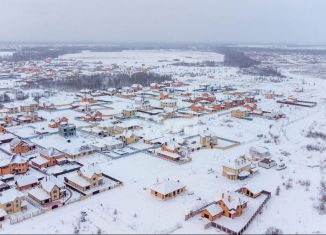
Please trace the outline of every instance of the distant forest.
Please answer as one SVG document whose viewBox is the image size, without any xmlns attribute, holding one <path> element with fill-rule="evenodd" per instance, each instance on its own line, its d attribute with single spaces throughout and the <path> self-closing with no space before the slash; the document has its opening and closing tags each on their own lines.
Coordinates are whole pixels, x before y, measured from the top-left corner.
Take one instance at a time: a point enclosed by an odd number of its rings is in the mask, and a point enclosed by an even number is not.
<svg viewBox="0 0 326 235">
<path fill-rule="evenodd" d="M 60 56 L 65 54 L 69 54 L 78 53 L 84 50 L 88 50 L 96 52 L 119 51 L 123 50 L 125 48 L 119 47 L 96 46 L 62 46 L 58 47 L 52 46 L 51 47 L 47 46 L 34 46 L 32 47 L 25 47 L 18 49 L 14 52 L 12 56 L 0 58 L 0 62 L 3 61 L 17 62 L 24 61 L 39 60 L 43 60 L 49 58 L 56 58 Z"/>
<path fill-rule="evenodd" d="M 222 66 L 223 64 L 222 62 L 206 60 L 205 61 L 197 62 L 191 62 L 193 63 L 181 61 L 173 63 L 172 65 L 177 66 L 200 67 L 215 67 Z"/>
<path fill-rule="evenodd" d="M 282 73 L 276 69 L 278 68 L 272 68 L 274 67 L 262 65 L 260 61 L 250 58 L 245 52 L 237 50 L 236 48 L 220 48 L 216 51 L 224 55 L 224 66 L 237 67 L 241 69 L 240 71 L 244 74 L 266 77 L 273 77 L 284 78 L 285 76 L 281 74 Z"/>
<path fill-rule="evenodd" d="M 60 80 L 40 80 L 32 87 L 39 87 L 47 89 L 58 89 L 68 91 L 77 91 L 85 88 L 97 90 L 98 89 L 116 88 L 120 88 L 126 86 L 130 86 L 133 84 L 140 84 L 144 86 L 148 86 L 152 83 L 160 83 L 166 81 L 171 81 L 173 77 L 166 75 L 162 75 L 154 73 L 138 72 L 130 75 L 126 74 L 120 74 L 109 76 L 103 74 L 93 75 L 87 75 L 81 76 L 77 78 Z"/>
</svg>

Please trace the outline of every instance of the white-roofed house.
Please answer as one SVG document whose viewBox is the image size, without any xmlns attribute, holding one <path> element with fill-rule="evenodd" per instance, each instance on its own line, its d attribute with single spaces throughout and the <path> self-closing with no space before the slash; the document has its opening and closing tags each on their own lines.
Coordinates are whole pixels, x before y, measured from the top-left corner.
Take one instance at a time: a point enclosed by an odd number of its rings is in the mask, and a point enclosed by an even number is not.
<svg viewBox="0 0 326 235">
<path fill-rule="evenodd" d="M 214 203 L 207 207 L 202 211 L 201 212 L 201 217 L 206 218 L 211 221 L 213 221 L 222 216 L 223 214 L 223 209 L 218 204 Z"/>
<path fill-rule="evenodd" d="M 138 137 L 133 131 L 129 130 L 125 130 L 120 136 L 120 140 L 123 141 L 125 145 L 136 143 L 138 141 Z"/>
<path fill-rule="evenodd" d="M 36 145 L 28 141 L 23 140 L 16 138 L 10 142 L 10 149 L 12 153 L 17 154 L 23 154 L 31 152 L 36 149 Z"/>
<path fill-rule="evenodd" d="M 262 193 L 262 189 L 252 184 L 248 184 L 244 185 L 242 188 L 241 187 L 239 191 L 243 194 L 249 197 L 254 198 L 258 197 Z"/>
<path fill-rule="evenodd" d="M 40 156 L 48 160 L 47 168 L 48 167 L 53 166 L 57 164 L 57 160 L 60 159 L 65 158 L 66 156 L 66 154 L 53 147 L 48 147 L 50 148 L 42 149 L 40 151 Z"/>
<path fill-rule="evenodd" d="M 72 187 L 76 188 L 78 190 L 82 191 L 86 191 L 97 187 L 103 184 L 103 178 L 102 174 L 103 173 L 95 172 L 86 168 L 81 168 L 76 172 L 74 172 L 70 174 L 65 177 L 64 178 L 65 183 Z"/>
<path fill-rule="evenodd" d="M 43 205 L 57 201 L 65 195 L 65 191 L 62 191 L 60 187 L 55 183 L 51 181 L 47 180 L 48 181 L 43 180 L 38 186 L 28 191 L 28 197 L 29 197 L 40 204 Z"/>
<path fill-rule="evenodd" d="M 22 201 L 23 201 L 25 197 L 24 194 L 17 190 L 13 188 L 10 189 L 2 192 L 1 191 L 0 198 L 0 208 L 4 210 L 7 214 L 11 214 L 19 212 L 23 210 L 24 208 L 22 205 Z"/>
<path fill-rule="evenodd" d="M 215 134 L 208 130 L 208 127 L 206 131 L 205 129 L 202 134 L 201 132 L 200 139 L 200 141 L 201 147 L 206 148 L 212 148 L 216 145 L 218 144 L 218 138 Z"/>
<path fill-rule="evenodd" d="M 163 200 L 169 198 L 174 197 L 186 191 L 186 186 L 178 181 L 170 180 L 166 180 L 162 182 L 154 185 L 153 185 L 150 190 L 151 194 Z"/>
<path fill-rule="evenodd" d="M 244 155 L 243 155 L 231 160 L 231 159 L 224 163 L 223 168 L 223 176 L 227 177 L 229 179 L 233 180 L 240 179 L 244 179 L 248 177 L 251 173 L 251 162 L 250 162 L 246 159 Z"/>
<path fill-rule="evenodd" d="M 267 147 L 259 146 L 254 146 L 249 149 L 249 153 L 252 157 L 254 159 L 261 159 L 270 157 L 271 154 L 270 153 L 269 149 Z"/>
<path fill-rule="evenodd" d="M 242 215 L 244 210 L 247 206 L 247 200 L 245 200 L 241 194 L 234 192 L 229 192 L 225 193 L 222 193 L 222 198 L 216 202 L 222 208 L 223 212 L 223 216 L 230 218 L 233 218 L 231 219 L 238 217 Z"/>
<path fill-rule="evenodd" d="M 16 181 L 15 183 L 16 187 L 17 190 L 21 191 L 30 189 L 38 185 L 39 183 L 39 179 L 37 177 L 30 175 L 28 176 L 24 176 Z"/>
</svg>

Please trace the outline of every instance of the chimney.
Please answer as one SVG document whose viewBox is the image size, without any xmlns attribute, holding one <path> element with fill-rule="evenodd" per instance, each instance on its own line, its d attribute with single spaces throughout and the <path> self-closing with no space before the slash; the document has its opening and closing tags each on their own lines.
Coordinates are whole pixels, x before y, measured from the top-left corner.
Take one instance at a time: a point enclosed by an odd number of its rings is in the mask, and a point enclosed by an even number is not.
<svg viewBox="0 0 326 235">
<path fill-rule="evenodd" d="M 224 193 L 222 193 L 222 199 L 224 199 Z"/>
<path fill-rule="evenodd" d="M 231 202 L 231 195 L 228 195 L 228 201 Z"/>
</svg>

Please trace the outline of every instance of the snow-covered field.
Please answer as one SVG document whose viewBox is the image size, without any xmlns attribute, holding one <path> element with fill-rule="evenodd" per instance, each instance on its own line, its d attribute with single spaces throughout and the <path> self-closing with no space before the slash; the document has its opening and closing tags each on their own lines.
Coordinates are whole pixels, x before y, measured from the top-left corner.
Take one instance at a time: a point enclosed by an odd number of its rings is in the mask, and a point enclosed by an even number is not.
<svg viewBox="0 0 326 235">
<path fill-rule="evenodd" d="M 84 51 L 80 53 L 74 54 L 70 54 L 64 55 L 59 58 L 64 59 L 74 59 L 81 60 L 87 62 L 97 62 L 99 61 L 105 64 L 113 64 L 124 65 L 128 66 L 137 65 L 141 66 L 143 64 L 147 66 L 154 66 L 167 64 L 179 61 L 190 62 L 199 62 L 207 60 L 216 61 L 218 62 L 223 61 L 223 55 L 211 52 L 190 51 L 176 50 L 145 50 L 147 51 L 139 50 L 124 50 L 120 52 L 96 52 Z"/>
</svg>

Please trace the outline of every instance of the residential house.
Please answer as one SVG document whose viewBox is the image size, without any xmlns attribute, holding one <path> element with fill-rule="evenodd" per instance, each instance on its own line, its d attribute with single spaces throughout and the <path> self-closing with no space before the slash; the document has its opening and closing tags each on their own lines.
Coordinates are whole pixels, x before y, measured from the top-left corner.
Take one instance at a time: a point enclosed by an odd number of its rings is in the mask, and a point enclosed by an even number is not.
<svg viewBox="0 0 326 235">
<path fill-rule="evenodd" d="M 246 159 L 244 155 L 242 155 L 234 160 L 230 160 L 223 165 L 223 176 L 227 177 L 229 179 L 233 180 L 240 179 L 244 179 L 248 177 L 252 172 L 251 171 L 251 163 Z"/>
<path fill-rule="evenodd" d="M 259 146 L 254 146 L 249 149 L 249 153 L 253 160 L 254 158 L 254 160 L 268 158 L 271 156 L 269 149 L 267 147 Z"/>
<path fill-rule="evenodd" d="M 73 124 L 64 123 L 60 124 L 58 131 L 60 133 L 58 134 L 66 138 L 73 136 L 77 135 L 76 134 L 76 126 Z"/>
<path fill-rule="evenodd" d="M 35 187 L 28 191 L 28 197 L 32 199 L 41 205 L 46 205 L 46 204 L 55 202 L 59 200 L 65 196 L 65 191 L 64 191 L 56 184 L 55 183 L 48 180 L 48 181 L 42 180 L 39 185 Z"/>
<path fill-rule="evenodd" d="M 233 107 L 233 103 L 234 104 L 232 100 L 226 100 L 225 99 L 224 104 L 225 109 L 229 109 Z"/>
<path fill-rule="evenodd" d="M 34 151 L 36 149 L 36 145 L 28 141 L 28 142 L 24 140 L 16 138 L 10 142 L 10 149 L 12 153 L 17 154 L 25 154 Z"/>
<path fill-rule="evenodd" d="M 158 90 L 159 88 L 158 84 L 156 83 L 151 83 L 150 85 L 150 89 L 153 90 Z"/>
<path fill-rule="evenodd" d="M 232 110 L 231 112 L 231 116 L 237 118 L 244 118 L 248 116 L 249 115 L 247 110 L 243 109 L 235 109 L 237 110 Z"/>
<path fill-rule="evenodd" d="M 22 191 L 27 190 L 33 188 L 39 184 L 39 179 L 34 176 L 30 175 L 28 176 L 24 176 L 15 181 L 16 188 L 17 190 Z"/>
<path fill-rule="evenodd" d="M 98 131 L 98 135 L 103 137 L 110 136 L 114 135 L 115 131 L 115 125 L 110 121 L 103 121 L 99 123 L 97 127 L 98 127 L 99 133 Z"/>
<path fill-rule="evenodd" d="M 219 111 L 221 111 L 225 109 L 225 104 L 224 106 L 223 102 L 216 102 L 212 104 L 213 109 Z"/>
<path fill-rule="evenodd" d="M 23 201 L 25 197 L 23 193 L 13 188 L 10 189 L 2 192 L 1 191 L 0 198 L 0 208 L 4 210 L 7 214 L 13 214 L 19 212 L 20 212 L 24 209 L 26 209 L 26 206 L 23 205 Z"/>
<path fill-rule="evenodd" d="M 89 122 L 95 122 L 102 121 L 102 116 L 103 116 L 101 112 L 100 111 L 96 111 L 94 112 L 90 112 L 86 114 L 83 118 L 84 121 Z"/>
<path fill-rule="evenodd" d="M 209 206 L 202 210 L 200 214 L 202 218 L 205 218 L 211 221 L 215 221 L 216 219 L 221 217 L 223 214 L 223 210 L 221 206 L 216 203 L 214 203 L 210 205 Z"/>
<path fill-rule="evenodd" d="M 249 184 L 246 185 L 242 187 L 241 187 L 239 191 L 243 194 L 247 196 L 252 198 L 256 198 L 261 195 L 262 191 L 261 189 L 256 187 L 253 185 L 247 185 Z"/>
<path fill-rule="evenodd" d="M 136 109 L 134 107 L 128 106 L 127 108 L 122 111 L 123 118 L 124 117 L 129 118 L 134 116 L 136 112 Z"/>
<path fill-rule="evenodd" d="M 18 114 L 15 116 L 14 115 L 14 120 L 20 124 L 24 124 L 37 122 L 39 119 L 38 113 L 36 112 L 24 112 L 26 113 Z"/>
<path fill-rule="evenodd" d="M 140 84 L 132 84 L 132 86 L 131 87 L 134 92 L 136 92 L 142 90 L 143 86 Z"/>
<path fill-rule="evenodd" d="M 21 157 L 16 155 L 12 155 L 5 158 L 0 161 L 0 176 L 15 174 L 21 174 L 26 173 L 29 169 L 29 161 L 26 159 L 21 158 Z"/>
<path fill-rule="evenodd" d="M 119 137 L 121 141 L 123 141 L 124 144 L 127 145 L 135 143 L 138 141 L 138 137 L 133 131 L 129 130 L 125 130 L 120 136 L 121 137 Z"/>
<path fill-rule="evenodd" d="M 103 178 L 102 173 L 95 172 L 91 170 L 82 167 L 76 172 L 74 172 L 70 174 L 65 177 L 64 178 L 65 183 L 72 187 L 73 187 L 80 191 L 86 191 L 97 187 L 103 184 Z"/>
<path fill-rule="evenodd" d="M 218 144 L 218 137 L 209 131 L 207 130 L 205 130 L 200 136 L 200 143 L 202 148 L 212 148 Z"/>
<path fill-rule="evenodd" d="M 194 112 L 204 112 L 205 110 L 205 105 L 203 105 L 203 104 L 199 102 L 191 105 L 191 110 Z"/>
<path fill-rule="evenodd" d="M 56 165 L 57 165 L 57 160 L 60 159 L 65 158 L 66 156 L 66 154 L 53 147 L 48 147 L 50 148 L 42 149 L 39 152 L 41 157 L 47 160 L 47 166 L 45 167 L 50 167 Z"/>
<path fill-rule="evenodd" d="M 9 103 L 5 105 L 5 107 L 8 111 L 6 112 L 9 114 L 14 114 L 19 112 L 19 108 L 16 104 L 12 103 Z"/>
<path fill-rule="evenodd" d="M 91 96 L 86 94 L 87 95 L 82 96 L 81 98 L 81 102 L 94 103 L 96 103 L 97 102 L 95 98 Z"/>
<path fill-rule="evenodd" d="M 169 99 L 169 93 L 167 92 L 160 92 L 160 94 L 159 99 L 162 100 Z M 162 107 L 162 102 L 161 105 Z"/>
<path fill-rule="evenodd" d="M 268 169 L 269 169 L 277 165 L 276 161 L 271 159 L 272 158 L 264 158 L 264 159 L 258 162 L 258 166 Z"/>
<path fill-rule="evenodd" d="M 23 102 L 20 106 L 20 111 L 23 112 L 36 112 L 38 109 L 38 103 L 36 101 L 32 100 L 30 100 Z"/>
<path fill-rule="evenodd" d="M 151 187 L 150 192 L 153 196 L 157 197 L 163 200 L 166 199 L 170 198 L 175 197 L 180 194 L 186 191 L 186 186 L 178 181 L 180 180 L 175 181 L 171 180 L 166 180 L 164 181 L 156 184 Z"/>
<path fill-rule="evenodd" d="M 245 102 L 249 103 L 253 103 L 256 102 L 255 97 L 253 96 L 246 96 L 245 98 Z"/>
<path fill-rule="evenodd" d="M 164 99 L 160 101 L 160 104 L 161 108 L 177 108 L 177 100 L 173 99 Z"/>
<path fill-rule="evenodd" d="M 251 111 L 251 112 L 257 109 L 257 104 L 253 103 L 247 103 L 242 106 L 249 111 Z"/>
<path fill-rule="evenodd" d="M 48 125 L 51 128 L 57 128 L 61 125 L 59 124 L 67 124 L 68 122 L 68 118 L 64 117 L 60 117 L 62 118 L 51 119 L 51 120 Z"/>
</svg>

